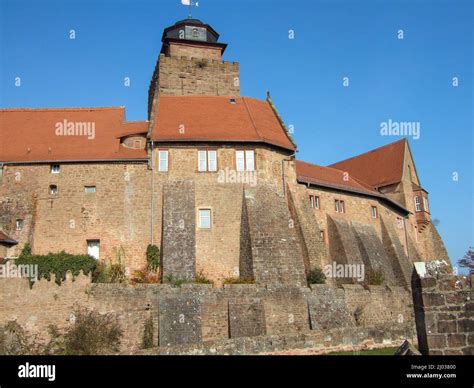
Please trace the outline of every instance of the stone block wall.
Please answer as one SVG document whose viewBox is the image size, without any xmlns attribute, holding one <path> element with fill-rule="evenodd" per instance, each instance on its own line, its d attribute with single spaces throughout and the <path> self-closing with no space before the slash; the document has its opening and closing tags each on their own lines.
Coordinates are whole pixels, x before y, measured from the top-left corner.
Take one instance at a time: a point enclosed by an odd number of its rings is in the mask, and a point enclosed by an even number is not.
<svg viewBox="0 0 474 388">
<path fill-rule="evenodd" d="M 422 354 L 437 355 L 474 355 L 474 304 L 473 300 L 474 292 L 472 286 L 465 277 L 460 277 L 449 274 L 442 274 L 423 278 L 414 277 L 415 288 L 414 295 L 415 311 L 419 347 Z"/>
<path fill-rule="evenodd" d="M 59 286 L 52 281 L 40 280 L 30 288 L 26 279 L 0 279 L 0 326 L 14 319 L 31 334 L 37 334 L 39 338 L 46 341 L 48 325 L 54 324 L 63 330 L 72 324 L 71 316 L 76 306 L 86 307 L 101 313 L 112 313 L 117 317 L 123 330 L 121 349 L 125 352 L 136 352 L 141 348 L 145 324 L 151 318 L 153 323 L 153 344 L 161 348 L 187 346 L 198 348 L 207 343 L 245 338 L 265 338 L 269 336 L 289 336 L 314 332 L 326 332 L 334 329 L 343 330 L 334 341 L 343 336 L 344 331 L 358 326 L 362 328 L 378 327 L 384 325 L 394 330 L 412 330 L 413 322 L 409 320 L 401 322 L 392 318 L 403 311 L 406 295 L 391 289 L 377 291 L 358 289 L 338 289 L 325 285 L 314 286 L 310 289 L 293 287 L 265 287 L 254 285 L 227 285 L 223 288 L 214 288 L 209 285 L 186 284 L 180 288 L 174 288 L 167 285 L 144 285 L 131 287 L 115 284 L 91 284 L 89 277 L 81 275 L 74 279 L 68 274 L 68 279 Z M 370 314 L 366 314 L 364 319 L 355 320 L 354 311 L 360 303 L 370 307 Z M 324 337 L 321 341 L 330 345 L 332 340 Z M 384 313 L 384 309 L 390 309 L 394 314 Z"/>
</svg>

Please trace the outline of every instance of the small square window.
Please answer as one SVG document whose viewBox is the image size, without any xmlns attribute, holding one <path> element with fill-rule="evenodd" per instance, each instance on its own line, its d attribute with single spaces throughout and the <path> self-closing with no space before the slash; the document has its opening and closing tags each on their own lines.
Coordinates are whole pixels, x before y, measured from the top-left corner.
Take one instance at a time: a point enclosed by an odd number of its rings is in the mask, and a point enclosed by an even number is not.
<svg viewBox="0 0 474 388">
<path fill-rule="evenodd" d="M 95 193 L 96 191 L 96 186 L 85 186 L 84 189 L 85 193 Z"/>
<path fill-rule="evenodd" d="M 210 229 L 211 227 L 211 210 L 209 209 L 199 209 L 199 215 L 198 224 L 199 228 L 206 229 Z"/>
<path fill-rule="evenodd" d="M 23 220 L 21 219 L 17 219 L 16 222 L 16 231 L 21 231 L 23 228 Z"/>
<path fill-rule="evenodd" d="M 59 174 L 60 172 L 60 165 L 58 164 L 55 164 L 51 165 L 51 173 L 55 174 Z"/>
<path fill-rule="evenodd" d="M 50 193 L 51 195 L 55 195 L 58 194 L 58 189 L 57 185 L 50 185 L 49 190 L 50 188 Z"/>
</svg>

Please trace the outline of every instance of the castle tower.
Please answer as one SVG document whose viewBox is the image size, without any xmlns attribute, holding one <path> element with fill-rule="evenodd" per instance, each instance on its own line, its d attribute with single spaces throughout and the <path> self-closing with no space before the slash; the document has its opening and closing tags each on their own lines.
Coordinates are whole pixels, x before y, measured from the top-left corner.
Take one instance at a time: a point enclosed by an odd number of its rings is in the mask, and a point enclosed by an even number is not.
<svg viewBox="0 0 474 388">
<path fill-rule="evenodd" d="M 176 96 L 185 95 L 234 96 L 240 96 L 239 64 L 235 62 L 231 63 L 222 60 L 222 56 L 228 44 L 218 42 L 219 34 L 209 25 L 199 20 L 189 18 L 177 22 L 164 30 L 162 38 L 162 47 L 149 88 L 148 109 L 148 115 L 151 123 L 153 120 L 159 95 L 172 95 Z"/>
</svg>

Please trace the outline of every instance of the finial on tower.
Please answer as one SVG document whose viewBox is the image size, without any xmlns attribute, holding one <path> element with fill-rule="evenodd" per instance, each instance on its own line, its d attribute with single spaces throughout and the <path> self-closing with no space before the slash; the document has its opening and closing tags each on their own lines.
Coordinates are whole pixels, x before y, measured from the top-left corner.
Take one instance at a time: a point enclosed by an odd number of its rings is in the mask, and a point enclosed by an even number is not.
<svg viewBox="0 0 474 388">
<path fill-rule="evenodd" d="M 189 8 L 188 18 L 191 19 L 192 19 L 192 6 L 194 6 L 198 7 L 198 1 L 188 0 L 181 0 L 181 3 L 184 5 L 188 6 Z"/>
</svg>

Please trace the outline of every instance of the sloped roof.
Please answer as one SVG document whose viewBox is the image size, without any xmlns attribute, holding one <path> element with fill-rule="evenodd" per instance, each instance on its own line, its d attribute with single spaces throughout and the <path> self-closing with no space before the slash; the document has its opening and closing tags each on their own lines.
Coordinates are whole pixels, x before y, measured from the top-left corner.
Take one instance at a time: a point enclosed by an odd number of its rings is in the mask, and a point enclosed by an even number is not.
<svg viewBox="0 0 474 388">
<path fill-rule="evenodd" d="M 11 238 L 2 231 L 0 229 L 0 243 L 10 244 L 14 245 L 18 243 L 17 241 Z"/>
<path fill-rule="evenodd" d="M 296 168 L 297 180 L 300 183 L 306 183 L 342 191 L 364 195 L 380 199 L 392 205 L 406 213 L 409 211 L 402 206 L 402 205 L 379 192 L 369 187 L 367 184 L 356 179 L 349 174 L 346 175 L 343 171 L 334 168 L 317 165 L 302 161 L 296 160 L 295 163 Z"/>
<path fill-rule="evenodd" d="M 280 122 L 275 112 L 269 102 L 247 97 L 209 96 L 160 96 L 158 103 L 158 108 L 155 122 L 151 137 L 156 141 L 183 141 L 226 142 L 263 142 L 293 151 L 295 147 L 285 129 Z"/>
<path fill-rule="evenodd" d="M 373 188 L 376 188 L 400 182 L 403 174 L 404 155 L 406 139 L 402 139 L 351 158 L 327 166 L 350 173 L 349 175 L 369 185 Z"/>
<path fill-rule="evenodd" d="M 50 108 L 0 109 L 0 162 L 77 161 L 114 160 L 147 158 L 146 151 L 127 148 L 120 144 L 120 136 L 146 132 L 148 124 L 146 121 L 124 122 L 125 113 L 123 107 L 97 107 L 93 108 Z M 81 126 L 75 127 L 76 123 L 87 123 L 91 131 L 86 135 L 78 135 Z M 60 131 L 61 127 L 66 127 L 71 123 L 77 130 L 74 135 L 70 134 L 65 135 Z"/>
</svg>

